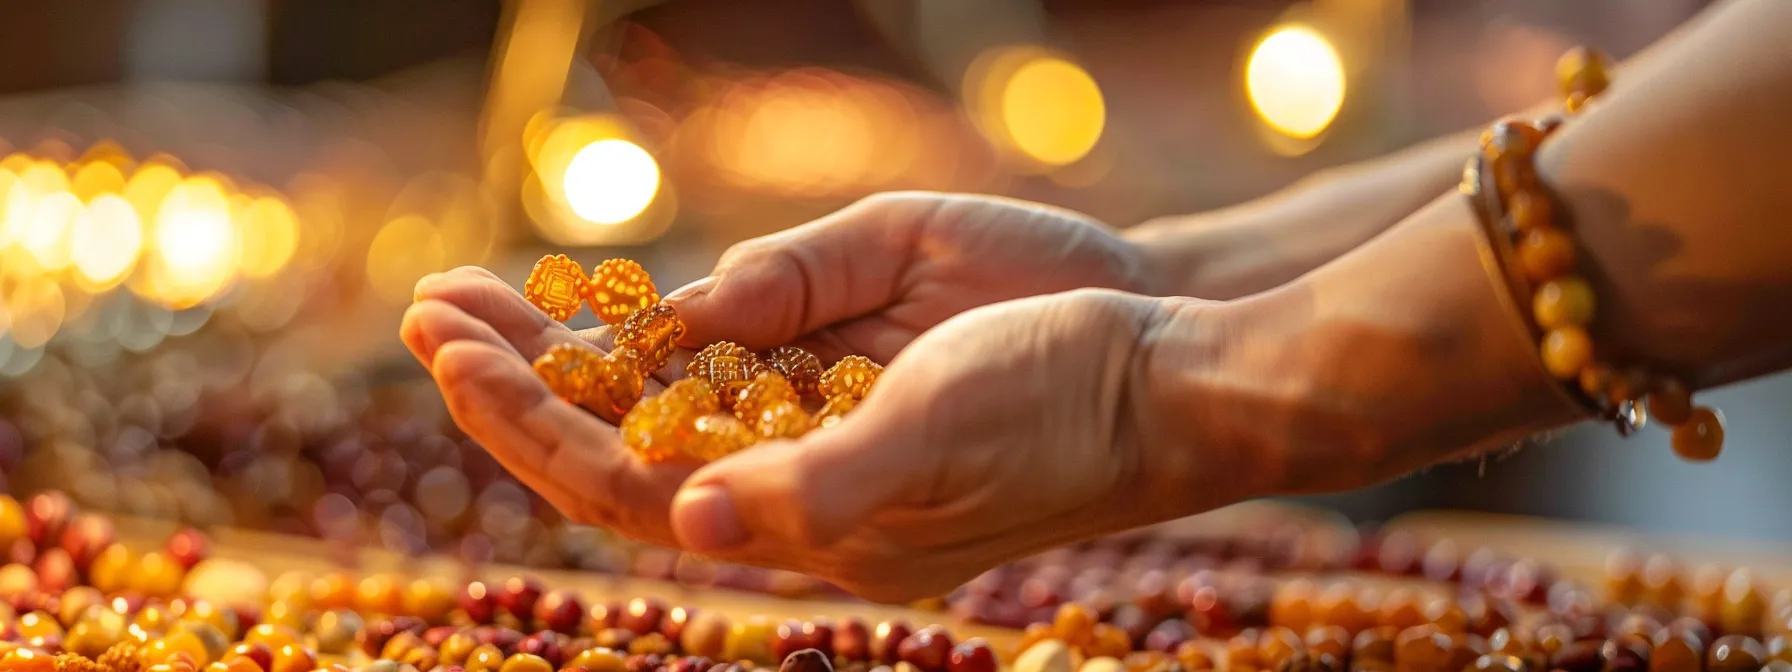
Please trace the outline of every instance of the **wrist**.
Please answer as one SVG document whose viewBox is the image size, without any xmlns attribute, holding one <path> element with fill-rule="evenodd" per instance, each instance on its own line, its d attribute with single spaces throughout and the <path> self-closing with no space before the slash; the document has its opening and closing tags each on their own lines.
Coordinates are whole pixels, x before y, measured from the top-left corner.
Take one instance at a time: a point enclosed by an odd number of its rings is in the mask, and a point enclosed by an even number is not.
<svg viewBox="0 0 1792 672">
<path fill-rule="evenodd" d="M 1221 304 L 1191 304 L 1171 311 L 1159 338 L 1147 350 L 1146 377 L 1167 452 L 1196 452 L 1238 473 L 1243 495 L 1335 491 L 1374 483 L 1443 459 L 1484 452 L 1574 420 L 1579 411 L 1536 361 L 1535 345 L 1518 325 L 1495 280 L 1482 266 L 1480 234 L 1464 199 L 1453 194 L 1433 203 L 1373 242 L 1296 281 L 1249 299 Z"/>
</svg>

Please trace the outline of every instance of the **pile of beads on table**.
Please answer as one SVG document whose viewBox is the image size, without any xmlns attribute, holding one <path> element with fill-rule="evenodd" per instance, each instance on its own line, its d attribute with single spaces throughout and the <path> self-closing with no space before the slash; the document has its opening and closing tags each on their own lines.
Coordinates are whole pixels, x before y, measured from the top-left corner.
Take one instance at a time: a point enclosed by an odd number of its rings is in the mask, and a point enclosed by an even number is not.
<svg viewBox="0 0 1792 672">
<path fill-rule="evenodd" d="M 643 397 L 649 379 L 669 364 L 685 329 L 672 305 L 663 303 L 651 279 L 638 262 L 614 258 L 597 265 L 589 276 L 578 263 L 563 255 L 546 255 L 536 263 L 524 287 L 524 297 L 551 318 L 563 322 L 588 303 L 599 318 L 616 328 L 614 349 L 607 353 L 575 344 L 556 344 L 532 363 L 540 378 L 558 397 L 587 409 L 619 427 L 625 446 L 649 464 L 680 459 L 708 462 L 767 440 L 797 438 L 817 427 L 833 425 L 867 396 L 882 367 L 864 356 L 847 356 L 824 370 L 820 358 L 798 347 L 782 345 L 759 354 L 728 340 L 709 344 L 697 351 L 685 368 L 686 377 L 671 383 L 657 396 Z"/>
</svg>

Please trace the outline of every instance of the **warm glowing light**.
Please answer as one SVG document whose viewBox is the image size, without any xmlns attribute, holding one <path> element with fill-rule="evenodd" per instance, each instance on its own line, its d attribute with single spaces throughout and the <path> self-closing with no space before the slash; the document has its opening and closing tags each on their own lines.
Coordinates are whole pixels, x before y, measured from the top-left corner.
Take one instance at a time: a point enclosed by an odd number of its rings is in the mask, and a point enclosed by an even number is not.
<svg viewBox="0 0 1792 672">
<path fill-rule="evenodd" d="M 5 304 L 0 310 L 9 314 L 11 338 L 16 344 L 24 348 L 38 348 L 48 343 L 61 327 L 65 317 L 65 297 L 60 285 L 48 276 L 24 277 L 0 295 L 0 301 Z"/>
<path fill-rule="evenodd" d="M 1246 65 L 1245 81 L 1248 98 L 1257 113 L 1272 129 L 1298 139 L 1310 139 L 1318 136 L 1331 124 L 1341 109 L 1346 93 L 1345 73 L 1338 53 L 1324 37 L 1312 29 L 1302 26 L 1286 26 L 1271 33 L 1255 47 Z"/>
<path fill-rule="evenodd" d="M 249 278 L 263 278 L 276 274 L 292 259 L 298 243 L 298 230 L 296 214 L 284 201 L 270 196 L 254 199 L 240 214 L 241 253 L 240 272 Z"/>
<path fill-rule="evenodd" d="M 70 261 L 69 235 L 75 221 L 84 209 L 83 203 L 70 192 L 58 191 L 42 195 L 35 200 L 29 216 L 21 221 L 22 228 L 15 232 L 17 241 L 39 267 L 47 271 L 57 271 L 66 267 Z"/>
<path fill-rule="evenodd" d="M 122 170 L 111 162 L 95 161 L 81 166 L 74 174 L 70 181 L 70 189 L 73 194 L 85 202 L 90 202 L 100 195 L 118 193 L 125 187 L 126 179 Z"/>
<path fill-rule="evenodd" d="M 651 155 L 634 143 L 619 139 L 604 139 L 586 146 L 576 154 L 566 168 L 563 179 L 563 188 L 568 205 L 579 217 L 598 224 L 618 224 L 632 219 L 648 207 L 659 190 L 660 180 L 659 167 Z"/>
<path fill-rule="evenodd" d="M 425 275 L 442 270 L 445 262 L 446 252 L 442 235 L 431 222 L 421 216 L 409 215 L 394 219 L 384 225 L 370 243 L 366 264 L 367 279 L 371 290 L 380 297 L 394 303 L 405 303 L 411 300 L 415 283 Z"/>
<path fill-rule="evenodd" d="M 123 190 L 123 197 L 132 204 L 141 218 L 146 220 L 153 219 L 159 211 L 163 200 L 173 188 L 182 181 L 182 173 L 175 168 L 164 164 L 155 163 L 145 165 L 134 173 L 127 182 Z"/>
<path fill-rule="evenodd" d="M 155 220 L 152 290 L 155 298 L 174 308 L 192 307 L 219 293 L 233 278 L 239 259 L 238 237 L 232 223 L 229 199 L 218 180 L 206 177 L 193 177 L 182 182 L 169 191 L 162 201 Z"/>
<path fill-rule="evenodd" d="M 1092 77 L 1078 65 L 1057 57 L 1041 56 L 1020 65 L 1003 86 L 1000 106 L 1002 123 L 1015 148 L 1035 160 L 1051 166 L 1067 165 L 1080 159 L 1090 152 L 1101 137 L 1105 123 L 1105 106 L 1101 91 Z"/>
<path fill-rule="evenodd" d="M 88 292 L 97 292 L 116 286 L 135 265 L 142 250 L 144 239 L 141 221 L 129 202 L 116 195 L 109 194 L 96 197 L 74 220 L 70 236 L 70 250 L 77 280 Z"/>
</svg>

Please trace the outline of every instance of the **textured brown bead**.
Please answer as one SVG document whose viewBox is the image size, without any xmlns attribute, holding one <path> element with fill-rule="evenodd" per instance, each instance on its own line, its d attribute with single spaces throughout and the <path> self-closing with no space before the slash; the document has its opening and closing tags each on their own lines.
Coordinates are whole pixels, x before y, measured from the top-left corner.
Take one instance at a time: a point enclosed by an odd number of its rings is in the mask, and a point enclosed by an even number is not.
<svg viewBox="0 0 1792 672">
<path fill-rule="evenodd" d="M 1731 572 L 1724 582 L 1722 606 L 1718 625 L 1724 633 L 1754 637 L 1760 633 L 1766 605 L 1753 569 L 1740 568 Z"/>
<path fill-rule="evenodd" d="M 1575 265 L 1577 252 L 1573 238 L 1561 229 L 1550 227 L 1534 229 L 1526 232 L 1519 239 L 1516 252 L 1520 266 L 1526 278 L 1535 283 L 1543 283 L 1568 273 Z"/>
<path fill-rule="evenodd" d="M 615 341 L 616 349 L 631 349 L 638 354 L 641 375 L 650 375 L 665 366 L 676 348 L 676 342 L 685 332 L 685 326 L 678 317 L 675 309 L 662 302 L 630 315 L 617 330 Z"/>
<path fill-rule="evenodd" d="M 801 348 L 793 346 L 779 346 L 766 352 L 763 358 L 769 368 L 786 378 L 799 394 L 815 394 L 824 370 L 821 360 L 815 355 Z"/>
<path fill-rule="evenodd" d="M 1656 384 L 1646 397 L 1648 413 L 1657 420 L 1671 426 L 1677 426 L 1685 423 L 1691 419 L 1693 408 L 1691 402 L 1691 394 L 1684 384 L 1673 378 L 1664 378 Z"/>
<path fill-rule="evenodd" d="M 747 448 L 756 443 L 759 438 L 750 427 L 734 416 L 726 413 L 716 412 L 699 417 L 693 423 L 690 436 L 680 448 L 683 453 L 700 461 L 713 461 Z"/>
<path fill-rule="evenodd" d="M 1549 198 L 1535 190 L 1521 190 L 1511 196 L 1507 204 L 1507 214 L 1513 226 L 1522 233 L 1552 226 L 1552 212 Z"/>
<path fill-rule="evenodd" d="M 749 350 L 735 343 L 724 341 L 708 345 L 698 352 L 686 366 L 686 375 L 707 381 L 721 399 L 724 408 L 732 408 L 742 392 L 762 372 L 767 370 L 763 362 Z"/>
<path fill-rule="evenodd" d="M 1765 649 L 1757 639 L 1741 635 L 1727 635 L 1716 640 L 1707 650 L 1705 661 L 1705 672 L 1753 672 L 1758 671 L 1767 657 Z"/>
<path fill-rule="evenodd" d="M 589 280 L 580 265 L 563 254 L 543 256 L 534 266 L 526 281 L 523 294 L 526 300 L 556 321 L 564 322 L 577 312 L 583 302 Z"/>
<path fill-rule="evenodd" d="M 1551 374 L 1562 379 L 1575 379 L 1583 368 L 1592 363 L 1593 347 L 1591 340 L 1585 330 L 1578 327 L 1563 327 L 1550 330 L 1545 334 L 1541 348 L 1541 355 L 1544 365 Z"/>
<path fill-rule="evenodd" d="M 1545 329 L 1550 329 L 1567 326 L 1585 326 L 1592 320 L 1595 310 L 1595 298 L 1591 287 L 1579 277 L 1568 275 L 1545 282 L 1537 289 L 1533 302 L 1533 314 L 1539 325 Z"/>
<path fill-rule="evenodd" d="M 1693 409 L 1689 418 L 1684 422 L 1674 427 L 1671 436 L 1671 444 L 1676 455 L 1688 461 L 1709 461 L 1715 459 L 1721 451 L 1725 436 L 1724 419 L 1720 411 L 1702 406 Z"/>
<path fill-rule="evenodd" d="M 819 390 L 823 396 L 830 399 L 845 396 L 861 401 L 870 391 L 883 368 L 868 358 L 856 355 L 851 355 L 841 359 L 823 373 L 819 380 Z"/>
<path fill-rule="evenodd" d="M 608 259 L 593 269 L 585 286 L 584 298 L 591 304 L 594 313 L 607 324 L 616 325 L 621 323 L 634 313 L 659 303 L 660 297 L 648 273 L 637 262 L 626 259 Z"/>
<path fill-rule="evenodd" d="M 678 456 L 684 443 L 691 439 L 697 419 L 720 411 L 720 403 L 705 381 L 695 378 L 687 378 L 675 382 L 659 395 L 642 401 L 626 414 L 620 426 L 624 444 L 645 462 L 652 463 L 668 461 Z"/>
<path fill-rule="evenodd" d="M 1564 97 L 1570 97 L 1577 93 L 1587 97 L 1595 96 L 1601 93 L 1609 86 L 1610 78 L 1608 69 L 1609 59 L 1600 51 L 1584 47 L 1577 47 L 1568 51 L 1557 61 L 1556 72 L 1559 87 Z"/>
</svg>

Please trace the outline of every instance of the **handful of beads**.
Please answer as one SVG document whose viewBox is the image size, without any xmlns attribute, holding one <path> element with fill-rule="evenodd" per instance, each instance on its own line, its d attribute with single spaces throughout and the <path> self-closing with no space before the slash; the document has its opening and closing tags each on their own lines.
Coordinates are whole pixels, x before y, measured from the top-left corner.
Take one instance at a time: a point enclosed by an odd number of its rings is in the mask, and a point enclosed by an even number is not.
<svg viewBox="0 0 1792 672">
<path fill-rule="evenodd" d="M 625 259 L 604 260 L 588 276 L 579 264 L 561 253 L 539 259 L 525 284 L 524 297 L 557 322 L 569 319 L 587 302 L 598 317 L 616 328 L 614 349 L 607 354 L 573 344 L 555 345 L 533 362 L 533 369 L 558 397 L 589 410 L 620 428 L 624 445 L 648 463 L 683 459 L 707 462 L 747 448 L 762 440 L 798 437 L 816 427 L 832 425 L 865 398 L 883 368 L 862 355 L 846 356 L 825 370 L 819 357 L 795 346 L 780 346 L 759 354 L 727 340 L 706 345 L 686 365 L 687 377 L 669 385 L 660 395 L 643 399 L 644 383 L 649 376 L 668 365 L 685 328 L 673 307 L 662 302 L 650 277 L 638 263 Z M 805 399 L 820 402 L 812 414 Z"/>
</svg>

